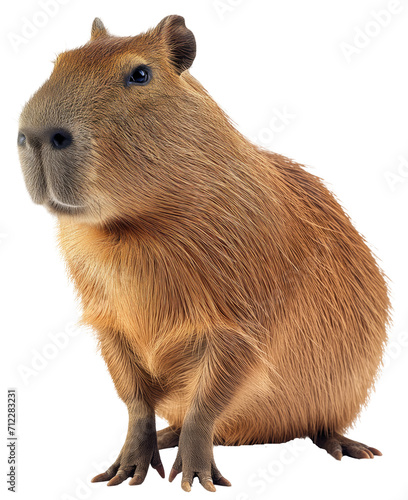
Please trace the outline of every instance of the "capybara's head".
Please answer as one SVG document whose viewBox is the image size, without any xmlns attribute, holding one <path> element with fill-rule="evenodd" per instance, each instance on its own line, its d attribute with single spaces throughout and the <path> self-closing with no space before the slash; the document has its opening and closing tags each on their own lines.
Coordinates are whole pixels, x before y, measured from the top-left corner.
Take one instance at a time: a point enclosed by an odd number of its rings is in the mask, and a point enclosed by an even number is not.
<svg viewBox="0 0 408 500">
<path fill-rule="evenodd" d="M 55 214 L 93 221 L 117 220 L 147 212 L 154 213 L 154 205 L 180 190 L 180 182 L 192 187 L 187 172 L 179 172 L 184 162 L 193 157 L 199 161 L 200 152 L 204 151 L 203 130 L 217 139 L 217 112 L 213 102 L 187 71 L 195 58 L 196 50 L 195 38 L 181 16 L 168 16 L 150 31 L 134 37 L 118 37 L 110 35 L 100 20 L 95 18 L 92 28 L 91 40 L 80 48 L 62 53 L 57 58 L 51 76 L 26 104 L 20 118 L 18 141 L 19 154 L 27 187 L 34 202 L 42 204 Z M 188 189 L 183 187 L 184 196 L 188 196 Z"/>
</svg>

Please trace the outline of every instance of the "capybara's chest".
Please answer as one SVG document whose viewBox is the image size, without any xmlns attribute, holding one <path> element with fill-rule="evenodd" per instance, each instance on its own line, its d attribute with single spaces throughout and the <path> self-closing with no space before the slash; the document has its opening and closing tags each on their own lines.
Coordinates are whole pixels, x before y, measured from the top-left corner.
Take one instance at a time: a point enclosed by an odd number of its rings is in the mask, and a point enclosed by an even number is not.
<svg viewBox="0 0 408 500">
<path fill-rule="evenodd" d="M 205 318 L 196 309 L 188 311 L 191 307 L 182 297 L 183 291 L 181 283 L 166 263 L 145 253 L 142 247 L 128 247 L 96 238 L 91 232 L 67 231 L 62 228 L 60 232 L 60 239 L 71 276 L 75 283 L 83 308 L 83 322 L 93 327 L 103 340 L 105 334 L 109 336 L 116 334 L 123 338 L 146 371 L 163 382 L 167 379 L 174 378 L 195 369 L 205 342 L 204 329 Z"/>
</svg>

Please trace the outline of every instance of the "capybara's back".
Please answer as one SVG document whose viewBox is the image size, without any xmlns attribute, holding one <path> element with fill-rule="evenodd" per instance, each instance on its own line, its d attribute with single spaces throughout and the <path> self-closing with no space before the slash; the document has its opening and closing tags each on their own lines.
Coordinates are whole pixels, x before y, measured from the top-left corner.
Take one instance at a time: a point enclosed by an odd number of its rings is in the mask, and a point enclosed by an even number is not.
<svg viewBox="0 0 408 500">
<path fill-rule="evenodd" d="M 58 217 L 60 246 L 83 306 L 83 321 L 96 330 L 102 352 L 118 392 L 129 410 L 129 432 L 116 462 L 93 481 L 109 481 L 108 485 L 119 484 L 131 475 L 131 484 L 141 484 L 151 464 L 164 477 L 158 449 L 179 445 L 170 480 L 183 471 L 182 488 L 189 490 L 195 475 L 206 489 L 229 484 L 215 465 L 212 446 L 276 442 L 307 436 L 339 460 L 343 455 L 370 459 L 380 451 L 342 436 L 366 402 L 377 375 L 386 338 L 389 304 L 385 280 L 370 250 L 336 200 L 319 179 L 293 161 L 260 148 L 243 137 L 189 71 L 195 56 L 195 39 L 180 16 L 169 16 L 146 34 L 123 38 L 111 36 L 98 18 L 94 21 L 91 41 L 79 49 L 60 54 L 51 77 L 26 105 L 20 120 L 19 149 L 27 186 L 35 202 L 43 204 Z M 170 427 L 155 434 L 155 413 L 168 420 Z"/>
<path fill-rule="evenodd" d="M 338 203 L 318 178 L 305 171 L 301 166 L 281 156 L 262 151 L 263 159 L 252 176 L 258 176 L 259 186 L 268 202 L 258 204 L 259 211 L 253 219 L 248 218 L 236 232 L 247 235 L 247 225 L 255 227 L 250 252 L 243 245 L 240 252 L 234 247 L 233 265 L 242 274 L 250 272 L 245 300 L 260 326 L 255 331 L 266 361 L 264 371 L 255 372 L 246 392 L 231 406 L 217 429 L 220 441 L 229 444 L 276 442 L 304 436 L 316 437 L 320 433 L 343 432 L 349 427 L 366 401 L 375 379 L 385 345 L 389 303 L 385 281 L 368 247 Z M 225 203 L 235 214 L 239 209 L 231 202 L 234 198 L 226 193 Z M 273 179 L 266 180 L 266 170 Z M 242 303 L 236 294 L 236 303 Z"/>
</svg>

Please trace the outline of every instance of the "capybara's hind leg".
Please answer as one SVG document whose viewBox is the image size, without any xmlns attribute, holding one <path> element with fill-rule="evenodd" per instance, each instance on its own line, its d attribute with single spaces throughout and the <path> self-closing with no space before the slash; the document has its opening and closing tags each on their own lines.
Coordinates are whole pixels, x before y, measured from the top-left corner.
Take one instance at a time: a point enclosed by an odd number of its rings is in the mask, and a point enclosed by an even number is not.
<svg viewBox="0 0 408 500">
<path fill-rule="evenodd" d="M 383 455 L 380 451 L 374 448 L 347 438 L 335 432 L 325 435 L 321 434 L 313 438 L 313 442 L 319 447 L 325 450 L 335 458 L 340 461 L 343 456 L 348 456 L 359 459 L 366 458 L 374 458 L 375 455 L 379 456 Z"/>
<path fill-rule="evenodd" d="M 178 446 L 180 431 L 181 433 L 181 429 L 174 429 L 170 427 L 157 431 L 157 437 L 158 449 L 172 448 L 173 447 Z"/>
</svg>

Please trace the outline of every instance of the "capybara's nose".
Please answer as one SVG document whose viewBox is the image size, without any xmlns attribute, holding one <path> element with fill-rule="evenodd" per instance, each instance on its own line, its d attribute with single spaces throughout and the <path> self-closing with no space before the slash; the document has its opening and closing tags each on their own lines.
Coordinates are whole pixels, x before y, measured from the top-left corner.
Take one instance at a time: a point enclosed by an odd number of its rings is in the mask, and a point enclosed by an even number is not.
<svg viewBox="0 0 408 500">
<path fill-rule="evenodd" d="M 23 147 L 27 144 L 33 147 L 37 147 L 49 143 L 53 149 L 61 150 L 69 147 L 72 143 L 72 135 L 68 130 L 61 128 L 53 128 L 51 129 L 35 131 L 31 130 L 20 130 L 18 134 L 18 145 Z"/>
<path fill-rule="evenodd" d="M 63 149 L 69 147 L 72 143 L 72 135 L 67 130 L 63 129 L 54 129 L 56 130 L 51 130 L 49 135 L 50 139 L 50 142 L 53 148 L 58 149 Z"/>
</svg>

